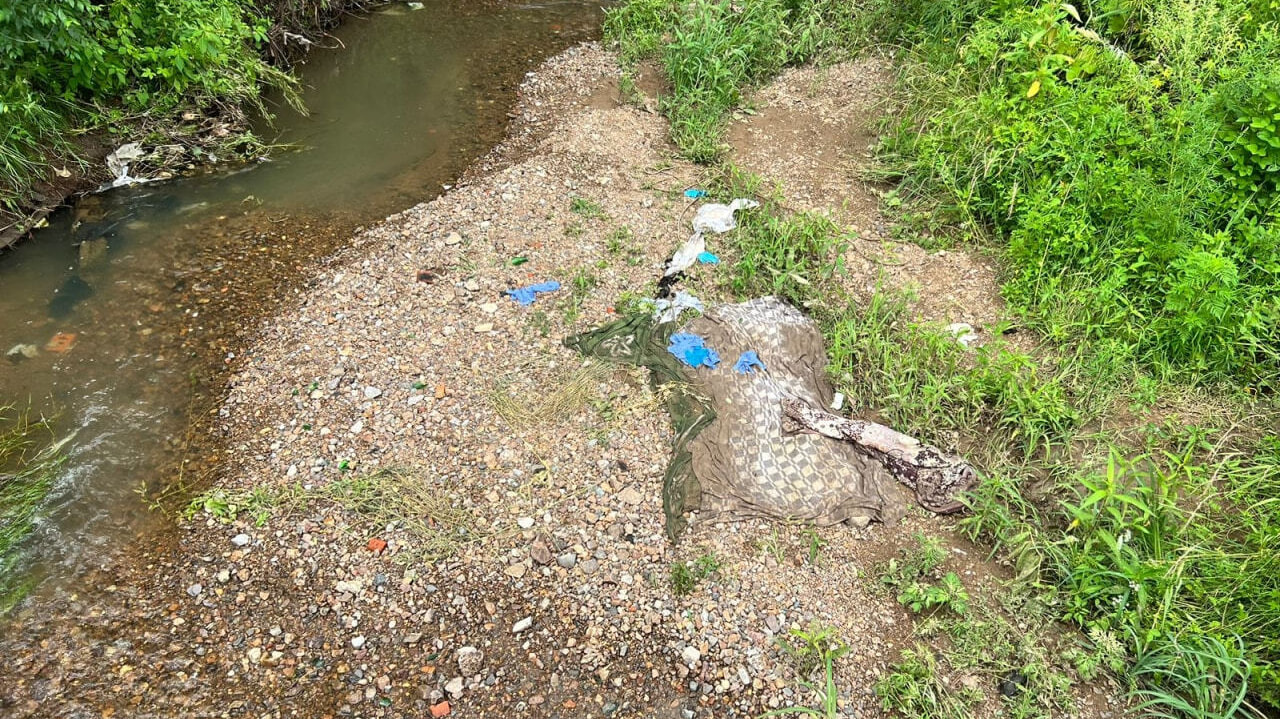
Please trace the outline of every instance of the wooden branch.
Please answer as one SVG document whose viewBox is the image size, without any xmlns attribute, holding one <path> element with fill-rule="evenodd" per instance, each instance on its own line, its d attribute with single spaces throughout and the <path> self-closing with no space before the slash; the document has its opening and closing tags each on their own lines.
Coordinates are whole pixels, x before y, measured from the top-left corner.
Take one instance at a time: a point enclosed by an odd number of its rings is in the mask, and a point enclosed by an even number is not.
<svg viewBox="0 0 1280 719">
<path fill-rule="evenodd" d="M 813 432 L 833 439 L 850 442 L 860 451 L 878 461 L 897 479 L 916 493 L 918 503 L 923 507 L 938 514 L 955 513 L 965 507 L 956 497 L 976 484 L 978 477 L 976 470 L 961 458 L 942 451 L 883 425 L 863 420 L 847 419 L 813 407 L 806 402 L 795 398 L 785 398 L 782 403 L 783 416 L 796 424 L 795 430 Z"/>
</svg>

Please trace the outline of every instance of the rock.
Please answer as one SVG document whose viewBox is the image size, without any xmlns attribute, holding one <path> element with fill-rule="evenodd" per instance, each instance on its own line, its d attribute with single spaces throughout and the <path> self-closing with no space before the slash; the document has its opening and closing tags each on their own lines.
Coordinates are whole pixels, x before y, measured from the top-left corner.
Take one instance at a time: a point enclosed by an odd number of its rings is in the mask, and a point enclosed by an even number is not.
<svg viewBox="0 0 1280 719">
<path fill-rule="evenodd" d="M 242 533 L 232 538 L 232 543 L 238 547 L 243 547 L 248 545 L 251 541 L 251 539 L 249 535 Z"/>
<path fill-rule="evenodd" d="M 363 582 L 359 580 L 340 580 L 335 585 L 335 591 L 342 593 L 359 594 L 363 588 Z"/>
<path fill-rule="evenodd" d="M 363 636 L 357 636 L 351 639 L 351 644 L 354 649 L 361 649 L 366 643 L 367 639 Z"/>
<path fill-rule="evenodd" d="M 567 552 L 557 556 L 557 562 L 562 568 L 571 569 L 577 564 L 577 555 L 572 552 Z"/>
<path fill-rule="evenodd" d="M 593 574 L 598 570 L 599 566 L 598 560 L 594 559 L 589 559 L 583 562 L 580 566 L 581 571 L 587 574 Z"/>
<path fill-rule="evenodd" d="M 492 303 L 485 303 L 480 306 L 481 311 L 487 314 L 493 314 L 497 312 L 499 308 L 499 304 L 490 302 Z"/>
<path fill-rule="evenodd" d="M 460 697 L 464 690 L 464 677 L 455 677 L 446 683 L 445 690 L 449 696 L 455 699 Z"/>
<path fill-rule="evenodd" d="M 368 399 L 376 399 L 382 395 L 382 390 L 376 387 L 369 386 L 364 388 L 364 396 Z"/>
<path fill-rule="evenodd" d="M 17 362 L 26 359 L 32 359 L 39 355 L 39 350 L 35 345 L 29 344 L 17 344 L 6 352 L 6 356 L 10 361 Z"/>
<path fill-rule="evenodd" d="M 451 713 L 451 707 L 449 701 L 442 701 L 430 707 L 430 715 L 435 719 L 440 719 L 447 716 Z"/>
<path fill-rule="evenodd" d="M 541 565 L 549 564 L 553 560 L 553 555 L 549 546 L 543 537 L 539 537 L 529 546 L 529 556 L 536 562 Z"/>
<path fill-rule="evenodd" d="M 202 585 L 198 583 L 194 583 L 188 587 L 187 592 L 191 597 L 198 597 L 202 593 L 203 589 Z"/>
<path fill-rule="evenodd" d="M 473 646 L 464 646 L 457 651 L 456 658 L 458 667 L 464 676 L 473 676 L 479 673 L 483 666 L 483 653 L 477 648 Z"/>
<path fill-rule="evenodd" d="M 512 628 L 512 633 L 519 633 L 531 627 L 533 622 L 532 617 L 525 617 L 514 624 Z"/>
<path fill-rule="evenodd" d="M 481 323 L 477 325 L 474 330 L 477 333 L 488 333 L 493 331 L 494 327 L 493 323 Z"/>
<path fill-rule="evenodd" d="M 634 505 L 638 505 L 643 501 L 643 497 L 640 492 L 633 487 L 628 487 L 617 494 L 619 500 L 627 504 Z"/>
<path fill-rule="evenodd" d="M 691 667 L 695 665 L 701 658 L 701 653 L 696 647 L 688 646 L 681 651 L 681 657 L 684 662 Z"/>
<path fill-rule="evenodd" d="M 462 238 L 460 234 L 456 232 L 450 232 L 446 237 L 444 241 L 446 245 L 453 246 L 462 242 Z"/>
<path fill-rule="evenodd" d="M 506 574 L 514 578 L 520 578 L 526 573 L 527 569 L 526 565 L 523 562 L 510 565 L 504 570 Z"/>
<path fill-rule="evenodd" d="M 262 656 L 262 649 L 258 647 L 253 647 L 248 650 L 247 655 L 249 661 L 255 664 L 260 663 Z"/>
<path fill-rule="evenodd" d="M 517 525 L 522 529 L 529 529 L 534 526 L 535 520 L 531 517 L 521 517 L 517 519 Z"/>
</svg>

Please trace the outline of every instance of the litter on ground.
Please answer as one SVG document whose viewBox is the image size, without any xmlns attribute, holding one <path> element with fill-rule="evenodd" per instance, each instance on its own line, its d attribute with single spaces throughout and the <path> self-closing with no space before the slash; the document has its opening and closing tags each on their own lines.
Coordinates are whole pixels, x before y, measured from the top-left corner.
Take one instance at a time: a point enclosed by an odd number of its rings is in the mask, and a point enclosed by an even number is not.
<svg viewBox="0 0 1280 719">
<path fill-rule="evenodd" d="M 695 296 L 684 290 L 679 290 L 672 300 L 658 299 L 653 301 L 654 311 L 654 318 L 657 323 L 677 322 L 681 314 L 686 310 L 693 310 L 701 313 L 705 311 L 703 303 Z"/>
<path fill-rule="evenodd" d="M 719 258 L 714 254 L 710 252 L 704 251 L 697 256 L 698 262 L 705 264 L 719 264 Z"/>
<path fill-rule="evenodd" d="M 699 367 L 716 368 L 720 362 L 720 358 L 716 351 L 705 346 L 705 340 L 698 335 L 686 333 L 676 333 L 671 336 L 668 347 L 668 351 L 690 367 Z"/>
<path fill-rule="evenodd" d="M 559 282 L 553 280 L 545 282 L 531 285 L 521 288 L 507 290 L 506 294 L 513 298 L 517 302 L 523 306 L 528 306 L 532 304 L 538 294 L 559 290 L 561 286 Z"/>
<path fill-rule="evenodd" d="M 756 368 L 762 370 L 767 370 L 755 351 L 747 350 L 742 353 L 732 368 L 739 374 L 752 374 Z"/>
</svg>

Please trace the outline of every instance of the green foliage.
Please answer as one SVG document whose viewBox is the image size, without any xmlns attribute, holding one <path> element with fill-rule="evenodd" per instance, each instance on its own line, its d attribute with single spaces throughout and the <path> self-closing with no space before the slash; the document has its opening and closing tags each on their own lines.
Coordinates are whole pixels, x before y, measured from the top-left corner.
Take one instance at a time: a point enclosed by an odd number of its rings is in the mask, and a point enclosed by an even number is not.
<svg viewBox="0 0 1280 719">
<path fill-rule="evenodd" d="M 608 217 L 600 204 L 590 199 L 579 197 L 573 197 L 570 204 L 570 211 L 587 219 L 604 219 Z"/>
<path fill-rule="evenodd" d="M 882 0 L 871 13 L 889 41 L 909 43 L 913 57 L 902 76 L 908 100 L 884 144 L 883 155 L 891 172 L 903 181 L 899 192 L 915 204 L 940 203 L 934 210 L 975 235 L 983 227 L 1005 242 L 1007 267 L 1006 297 L 1051 338 L 1076 342 L 1114 342 L 1155 370 L 1197 382 L 1224 380 L 1272 387 L 1280 376 L 1280 232 L 1277 228 L 1277 67 L 1280 44 L 1274 25 L 1251 25 L 1240 4 L 1229 0 L 1198 0 L 1133 3 L 1110 0 L 1072 6 L 1056 3 L 901 2 Z"/>
<path fill-rule="evenodd" d="M 938 672 L 937 658 L 926 645 L 919 645 L 914 649 L 904 649 L 900 659 L 875 686 L 875 692 L 880 697 L 883 708 L 907 719 L 966 719 L 972 715 L 963 701 L 957 697 L 941 682 Z"/>
<path fill-rule="evenodd" d="M 955 572 L 949 572 L 936 584 L 913 581 L 905 585 L 898 597 L 898 602 L 912 612 L 917 614 L 936 609 L 946 609 L 963 616 L 968 610 L 968 595 Z"/>
<path fill-rule="evenodd" d="M 73 148 L 63 139 L 69 127 L 100 127 L 142 115 L 161 115 L 189 106 L 257 104 L 262 83 L 279 87 L 294 99 L 292 78 L 262 62 L 257 50 L 266 38 L 267 23 L 251 0 L 24 0 L 0 4 L 0 151 L 0 210 L 16 211 L 25 200 L 33 182 L 48 174 L 50 162 L 65 162 Z"/>
<path fill-rule="evenodd" d="M 768 712 L 762 716 L 777 716 L 793 714 L 834 719 L 839 716 L 838 689 L 835 684 L 834 663 L 852 649 L 840 639 L 834 629 L 814 623 L 806 630 L 794 628 L 790 630 L 790 640 L 776 639 L 777 646 L 792 662 L 803 685 L 817 695 L 820 708 L 800 706 L 788 707 Z M 824 673 L 821 687 L 809 679 L 820 667 Z"/>
<path fill-rule="evenodd" d="M 1124 640 L 1126 658 L 1137 663 L 1143 702 L 1159 702 L 1171 716 L 1234 716 L 1219 710 L 1247 693 L 1280 707 L 1280 551 L 1280 518 L 1274 510 L 1280 491 L 1280 443 L 1270 438 L 1234 449 L 1200 428 L 1152 428 L 1146 435 L 1147 452 L 1133 457 L 1113 447 L 1103 467 L 1060 465 L 1060 487 L 1079 494 L 1056 509 L 1039 510 L 1021 498 L 1017 487 L 1000 478 L 1001 491 L 980 490 L 971 496 L 976 515 L 961 522 L 974 536 L 995 539 L 1030 584 L 1054 596 L 1064 617 L 1087 629 L 1096 646 L 1115 639 Z M 1095 657 L 1075 656 L 1084 674 L 1103 662 L 1114 668 L 1118 656 L 1114 646 Z"/>
<path fill-rule="evenodd" d="M 852 7 L 837 0 L 759 0 L 745 4 L 723 0 L 696 0 L 686 3 L 669 0 L 630 0 L 607 12 L 605 35 L 619 46 L 624 60 L 630 63 L 654 55 L 661 61 L 672 89 L 662 108 L 671 121 L 672 138 L 687 157 L 698 162 L 711 162 L 723 153 L 721 137 L 727 112 L 740 104 L 744 92 L 775 74 L 785 66 L 845 48 L 855 30 Z"/>
<path fill-rule="evenodd" d="M 691 563 L 681 562 L 673 562 L 670 567 L 670 582 L 673 593 L 678 596 L 685 596 L 695 591 L 699 583 L 708 578 L 720 569 L 720 561 L 714 554 L 708 553 L 699 557 Z"/>
</svg>

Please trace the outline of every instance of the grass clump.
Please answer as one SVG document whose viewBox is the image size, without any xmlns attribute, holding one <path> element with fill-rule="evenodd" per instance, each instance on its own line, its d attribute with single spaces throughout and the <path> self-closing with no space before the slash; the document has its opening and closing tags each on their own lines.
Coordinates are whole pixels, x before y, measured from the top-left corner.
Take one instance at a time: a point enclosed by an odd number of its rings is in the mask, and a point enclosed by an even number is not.
<svg viewBox="0 0 1280 719">
<path fill-rule="evenodd" d="M 852 6 L 835 0 L 762 0 L 741 4 L 726 0 L 629 0 L 606 13 L 605 36 L 617 44 L 625 61 L 631 63 L 651 57 L 661 62 L 671 86 L 670 95 L 663 99 L 663 111 L 671 121 L 671 137 L 686 157 L 698 162 L 711 162 L 724 152 L 721 140 L 728 111 L 740 104 L 746 91 L 771 77 L 787 65 L 803 62 L 825 53 L 835 53 L 848 46 L 854 27 Z"/>
<path fill-rule="evenodd" d="M 6 614 L 30 586 L 22 577 L 20 563 L 23 545 L 35 529 L 41 507 L 52 488 L 57 470 L 66 457 L 61 450 L 65 442 L 55 442 L 51 420 L 44 418 L 34 419 L 12 405 L 0 406 L 0 615 Z"/>
<path fill-rule="evenodd" d="M 694 592 L 702 581 L 710 577 L 721 568 L 720 559 L 711 553 L 707 553 L 699 557 L 691 563 L 681 562 L 673 562 L 670 567 L 670 573 L 669 578 L 672 591 L 676 596 L 686 596 Z"/>
<path fill-rule="evenodd" d="M 801 715 L 834 719 L 840 715 L 839 692 L 835 682 L 835 662 L 852 650 L 838 635 L 833 628 L 820 625 L 815 622 L 807 629 L 791 628 L 788 639 L 776 638 L 775 643 L 787 658 L 791 660 L 803 686 L 814 693 L 819 701 L 818 707 L 794 706 L 768 712 L 762 716 Z M 823 671 L 821 684 L 812 680 L 812 675 L 819 670 Z"/>
</svg>

